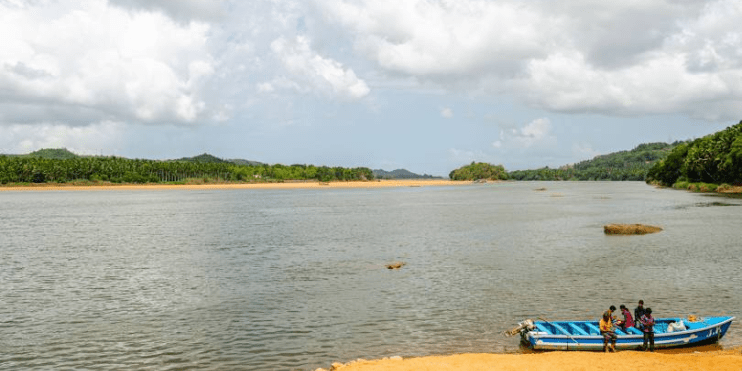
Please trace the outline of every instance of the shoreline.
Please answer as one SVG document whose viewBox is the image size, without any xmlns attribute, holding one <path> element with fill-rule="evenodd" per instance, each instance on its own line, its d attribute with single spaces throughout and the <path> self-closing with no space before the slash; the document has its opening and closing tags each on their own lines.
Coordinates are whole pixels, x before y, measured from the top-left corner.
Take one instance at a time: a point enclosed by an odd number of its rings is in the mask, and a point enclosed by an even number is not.
<svg viewBox="0 0 742 371">
<path fill-rule="evenodd" d="M 475 353 L 438 356 L 429 356 L 409 358 L 394 357 L 378 360 L 356 360 L 345 364 L 335 363 L 327 369 L 320 368 L 315 371 L 331 370 L 346 371 L 409 371 L 426 370 L 447 371 L 480 370 L 533 370 L 556 371 L 581 370 L 630 371 L 643 369 L 655 371 L 699 370 L 742 371 L 742 347 L 722 350 L 683 352 L 678 353 L 662 352 L 621 351 L 614 353 L 590 352 L 562 352 L 558 351 L 537 353 L 508 354 Z"/>
<path fill-rule="evenodd" d="M 0 186 L 0 192 L 7 191 L 72 191 L 105 190 L 193 190 L 216 189 L 220 190 L 237 189 L 268 189 L 272 190 L 287 189 L 342 189 L 355 188 L 359 189 L 368 188 L 417 187 L 431 187 L 473 185 L 472 181 L 458 181 L 438 179 L 403 179 L 397 180 L 356 181 L 346 182 L 335 182 L 299 181 L 276 183 L 218 183 L 196 184 L 119 184 L 107 183 L 79 185 L 75 184 L 50 184 L 44 183 L 40 184 L 17 186 Z"/>
</svg>

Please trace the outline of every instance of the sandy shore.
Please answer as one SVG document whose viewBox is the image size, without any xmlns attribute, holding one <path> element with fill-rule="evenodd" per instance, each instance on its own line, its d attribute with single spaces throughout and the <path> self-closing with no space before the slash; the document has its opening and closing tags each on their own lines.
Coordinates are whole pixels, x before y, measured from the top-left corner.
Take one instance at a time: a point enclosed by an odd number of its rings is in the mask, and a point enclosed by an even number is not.
<svg viewBox="0 0 742 371">
<path fill-rule="evenodd" d="M 474 183 L 467 181 L 456 181 L 436 179 L 428 180 L 391 180 L 344 182 L 335 182 L 323 183 L 314 181 L 310 182 L 259 183 L 235 183 L 201 184 L 172 185 L 168 184 L 109 184 L 87 185 L 61 184 L 43 184 L 23 186 L 0 186 L 0 191 L 54 191 L 63 190 L 67 191 L 84 190 L 163 190 L 181 189 L 190 190 L 215 189 L 326 189 L 349 188 L 371 188 L 394 187 L 417 187 L 470 185 Z"/>
<path fill-rule="evenodd" d="M 616 353 L 586 352 L 552 352 L 528 354 L 465 354 L 446 356 L 434 356 L 404 359 L 394 359 L 350 362 L 334 369 L 344 371 L 465 371 L 487 370 L 492 371 L 506 370 L 519 371 L 570 371 L 574 370 L 597 371 L 633 371 L 640 370 L 663 371 L 694 370 L 737 371 L 742 370 L 742 354 L 741 349 L 673 354 L 656 352 L 623 351 Z"/>
</svg>

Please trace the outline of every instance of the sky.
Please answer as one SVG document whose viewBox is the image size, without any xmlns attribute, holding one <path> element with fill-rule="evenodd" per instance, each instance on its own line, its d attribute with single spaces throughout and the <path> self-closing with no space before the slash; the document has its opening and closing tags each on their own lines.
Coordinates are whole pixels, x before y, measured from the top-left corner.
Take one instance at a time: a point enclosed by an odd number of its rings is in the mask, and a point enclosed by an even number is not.
<svg viewBox="0 0 742 371">
<path fill-rule="evenodd" d="M 668 142 L 698 138 L 740 122 L 742 111 L 742 0 L 699 1 L 689 0 L 501 0 L 248 0 L 0 0 L 0 153 L 24 154 L 43 148 L 66 148 L 79 154 L 155 159 L 173 159 L 207 153 L 226 159 L 238 158 L 273 164 L 307 164 L 392 170 L 402 168 L 416 173 L 447 176 L 450 171 L 474 161 L 503 165 L 507 170 L 557 167 L 650 142 Z"/>
</svg>

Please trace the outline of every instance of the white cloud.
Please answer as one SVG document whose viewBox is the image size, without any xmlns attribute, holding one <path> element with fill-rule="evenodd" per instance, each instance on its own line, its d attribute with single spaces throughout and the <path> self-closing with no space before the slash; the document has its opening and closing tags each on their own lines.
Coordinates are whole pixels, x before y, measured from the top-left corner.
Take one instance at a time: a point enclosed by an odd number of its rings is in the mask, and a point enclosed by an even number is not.
<svg viewBox="0 0 742 371">
<path fill-rule="evenodd" d="M 176 1 L 170 0 L 107 0 L 112 4 L 117 5 L 129 10 L 161 11 L 176 20 L 186 22 L 194 19 L 212 21 L 218 20 L 226 16 L 223 1 L 219 0 L 180 0 Z"/>
<path fill-rule="evenodd" d="M 124 124 L 108 121 L 81 127 L 73 127 L 57 124 L 17 125 L 0 126 L 0 153 L 17 154 L 26 154 L 42 148 L 65 148 L 77 154 L 84 155 L 109 155 L 124 145 L 121 141 L 124 131 Z"/>
<path fill-rule="evenodd" d="M 445 107 L 446 108 L 442 108 L 440 112 L 441 116 L 448 119 L 453 117 L 454 115 L 454 114 L 451 108 Z"/>
<path fill-rule="evenodd" d="M 551 133 L 552 124 L 548 118 L 539 118 L 519 128 L 511 128 L 501 130 L 499 139 L 491 144 L 496 148 L 508 148 L 527 149 L 534 146 L 554 145 L 556 139 Z"/>
<path fill-rule="evenodd" d="M 200 83 L 215 71 L 212 58 L 206 49 L 209 26 L 203 23 L 191 22 L 186 25 L 178 24 L 158 13 L 132 12 L 110 6 L 101 0 L 29 3 L 16 6 L 0 3 L 0 68 L 0 99 L 5 110 L 0 116 L 0 124 L 31 122 L 47 123 L 51 121 L 76 125 L 112 119 L 151 123 L 165 122 L 187 124 L 195 122 L 206 108 L 199 94 Z M 55 112 L 54 116 L 43 116 L 42 112 Z"/>
<path fill-rule="evenodd" d="M 344 68 L 342 64 L 330 58 L 323 57 L 312 50 L 308 38 L 304 36 L 298 36 L 292 40 L 281 37 L 271 42 L 271 49 L 294 79 L 299 80 L 297 83 L 304 86 L 308 86 L 313 90 L 318 89 L 344 98 L 357 99 L 366 96 L 371 91 L 366 83 L 357 77 L 352 69 Z"/>
<path fill-rule="evenodd" d="M 358 1 L 332 0 L 321 2 L 321 7 L 330 19 L 336 20 L 348 28 L 355 37 L 355 45 L 358 50 L 387 70 L 420 76 L 433 75 L 470 75 L 482 70 L 497 71 L 506 75 L 515 71 L 521 60 L 545 54 L 544 47 L 549 39 L 549 30 L 556 25 L 547 17 L 543 17 L 526 4 L 518 2 L 494 2 L 477 0 L 457 1 L 438 1 L 406 0 L 390 2 L 366 0 Z"/>
<path fill-rule="evenodd" d="M 539 108 L 560 112 L 579 113 L 592 112 L 615 116 L 680 113 L 707 120 L 736 120 L 742 105 L 742 32 L 738 26 L 742 13 L 742 3 L 738 0 L 721 0 L 706 2 L 659 0 L 616 2 L 589 0 L 562 2 L 543 1 L 427 0 L 403 0 L 392 2 L 365 0 L 325 0 L 318 4 L 325 17 L 342 27 L 358 53 L 374 63 L 392 78 L 412 76 L 425 83 L 431 83 L 450 91 L 462 90 L 490 95 L 506 93 Z"/>
</svg>

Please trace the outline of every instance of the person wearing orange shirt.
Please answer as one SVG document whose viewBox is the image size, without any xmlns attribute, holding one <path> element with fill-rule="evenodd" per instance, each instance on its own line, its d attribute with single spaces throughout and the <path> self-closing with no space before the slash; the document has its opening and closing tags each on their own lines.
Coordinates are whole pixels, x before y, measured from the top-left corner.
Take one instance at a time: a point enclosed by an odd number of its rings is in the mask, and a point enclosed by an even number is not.
<svg viewBox="0 0 742 371">
<path fill-rule="evenodd" d="M 599 324 L 601 335 L 603 335 L 603 351 L 606 352 L 608 351 L 609 341 L 610 343 L 610 352 L 616 352 L 615 347 L 617 336 L 616 336 L 612 319 L 609 313 L 605 312 Z"/>
</svg>

